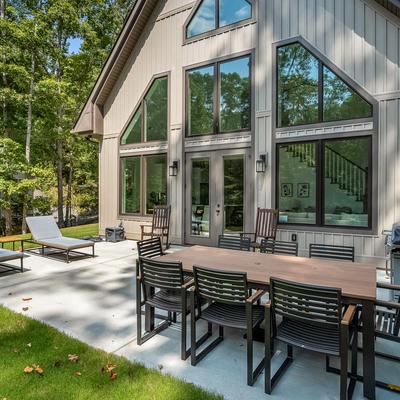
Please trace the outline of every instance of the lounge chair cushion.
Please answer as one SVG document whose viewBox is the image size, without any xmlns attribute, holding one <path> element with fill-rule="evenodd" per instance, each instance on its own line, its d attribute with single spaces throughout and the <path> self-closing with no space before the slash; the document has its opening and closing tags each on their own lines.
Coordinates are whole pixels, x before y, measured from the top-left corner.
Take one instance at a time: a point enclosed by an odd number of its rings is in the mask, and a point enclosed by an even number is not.
<svg viewBox="0 0 400 400">
<path fill-rule="evenodd" d="M 0 262 L 4 262 L 12 260 L 19 259 L 23 258 L 23 254 L 19 252 L 12 251 L 3 249 L 0 249 Z"/>
<path fill-rule="evenodd" d="M 51 238 L 40 240 L 35 240 L 36 243 L 49 247 L 65 250 L 70 250 L 88 247 L 94 246 L 94 242 L 89 240 L 83 240 L 66 237 L 61 237 L 57 238 Z"/>
<path fill-rule="evenodd" d="M 41 216 L 37 217 L 27 217 L 26 221 L 32 235 L 33 239 L 37 241 L 50 238 L 58 238 L 62 237 L 61 232 L 57 225 L 53 216 Z"/>
</svg>

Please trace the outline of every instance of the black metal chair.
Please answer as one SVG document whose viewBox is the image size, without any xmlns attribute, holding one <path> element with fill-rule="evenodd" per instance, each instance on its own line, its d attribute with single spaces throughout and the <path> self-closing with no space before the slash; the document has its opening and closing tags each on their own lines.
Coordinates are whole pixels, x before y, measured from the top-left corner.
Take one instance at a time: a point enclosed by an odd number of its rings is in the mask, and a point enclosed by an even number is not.
<svg viewBox="0 0 400 400">
<path fill-rule="evenodd" d="M 354 252 L 354 247 L 350 246 L 325 245 L 325 244 L 310 244 L 309 249 L 309 258 L 322 258 L 339 260 L 344 261 L 350 261 L 354 262 L 355 255 Z"/>
<path fill-rule="evenodd" d="M 229 235 L 219 235 L 218 242 L 218 246 L 219 248 L 230 249 L 235 250 L 250 251 L 250 238 L 248 237 L 244 237 Z"/>
<path fill-rule="evenodd" d="M 162 247 L 161 239 L 158 235 L 157 237 L 139 241 L 137 243 L 138 256 L 141 257 L 153 258 L 161 256 L 165 254 Z"/>
<path fill-rule="evenodd" d="M 276 254 L 287 255 L 298 256 L 298 243 L 296 242 L 277 241 L 272 239 L 262 239 L 260 245 L 260 253 Z"/>
<path fill-rule="evenodd" d="M 140 272 L 137 277 L 136 291 L 137 311 L 137 344 L 141 345 L 155 335 L 167 328 L 174 320 L 174 315 L 180 313 L 182 318 L 181 325 L 181 360 L 187 359 L 191 351 L 186 349 L 187 314 L 190 310 L 188 299 L 189 294 L 187 290 L 193 284 L 193 280 L 185 283 L 181 262 L 163 262 L 150 259 L 151 258 L 140 257 L 139 262 Z M 151 326 L 148 332 L 142 335 L 142 323 L 141 319 L 143 306 L 147 307 L 153 318 L 155 309 L 167 311 L 168 317 L 156 327 Z"/>
<path fill-rule="evenodd" d="M 340 400 L 351 398 L 356 383 L 357 365 L 357 306 L 349 305 L 345 313 L 343 311 L 340 289 L 329 288 L 307 285 L 271 278 L 270 283 L 270 301 L 266 305 L 265 350 L 265 392 L 271 395 L 272 389 L 281 375 L 293 360 L 293 346 L 327 355 L 327 368 L 330 356 L 341 357 Z M 287 357 L 272 378 L 271 376 L 271 362 L 272 356 L 271 351 L 274 339 L 287 344 Z M 349 385 L 347 385 L 348 373 L 348 348 L 350 342 L 352 349 L 351 377 Z M 282 317 L 282 322 L 277 325 L 277 317 Z"/>
<path fill-rule="evenodd" d="M 264 313 L 263 306 L 254 305 L 264 292 L 260 290 L 250 297 L 246 273 L 235 273 L 194 266 L 194 278 L 195 286 L 190 288 L 191 294 L 191 363 L 194 367 L 201 360 L 224 339 L 224 327 L 236 328 L 246 331 L 247 335 L 247 384 L 251 386 L 255 381 L 265 365 L 263 359 L 253 371 L 253 332 L 264 320 Z M 212 336 L 212 326 L 216 324 L 219 328 L 219 336 L 198 354 L 196 340 L 196 319 L 201 319 L 208 322 L 207 333 L 199 340 L 204 342 L 203 338 Z M 208 303 L 202 311 L 199 303 L 203 300 Z M 196 317 L 195 310 L 196 302 L 198 306 L 198 317 Z"/>
</svg>

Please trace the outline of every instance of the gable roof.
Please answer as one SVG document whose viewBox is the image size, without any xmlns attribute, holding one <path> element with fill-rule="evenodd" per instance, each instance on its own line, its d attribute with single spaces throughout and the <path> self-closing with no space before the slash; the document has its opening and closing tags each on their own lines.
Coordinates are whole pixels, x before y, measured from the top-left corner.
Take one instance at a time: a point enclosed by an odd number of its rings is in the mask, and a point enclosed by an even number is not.
<svg viewBox="0 0 400 400">
<path fill-rule="evenodd" d="M 156 0 L 137 0 L 126 20 L 118 38 L 109 56 L 106 61 L 100 74 L 78 118 L 72 131 L 73 133 L 103 135 L 103 106 L 105 102 L 141 35 L 150 17 L 157 5 L 167 0 L 158 1 Z M 400 0 L 373 0 L 399 18 L 400 18 Z"/>
</svg>

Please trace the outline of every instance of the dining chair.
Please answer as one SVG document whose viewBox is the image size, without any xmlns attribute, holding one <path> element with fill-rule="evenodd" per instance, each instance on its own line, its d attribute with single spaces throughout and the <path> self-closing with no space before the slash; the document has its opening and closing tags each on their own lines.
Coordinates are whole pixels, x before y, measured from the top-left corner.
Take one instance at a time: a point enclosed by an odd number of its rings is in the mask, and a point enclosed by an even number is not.
<svg viewBox="0 0 400 400">
<path fill-rule="evenodd" d="M 229 235 L 219 235 L 218 240 L 218 246 L 219 248 L 230 249 L 235 250 L 250 251 L 250 239 L 249 237 L 245 237 Z"/>
<path fill-rule="evenodd" d="M 251 237 L 251 247 L 254 251 L 260 247 L 260 239 L 271 239 L 275 240 L 277 231 L 278 218 L 279 212 L 277 209 L 271 209 L 257 208 L 257 214 L 256 221 L 255 232 L 240 233 L 242 237 Z"/>
<path fill-rule="evenodd" d="M 157 237 L 152 238 L 139 241 L 137 243 L 138 256 L 141 257 L 153 258 L 161 256 L 165 254 L 162 247 L 161 238 L 157 236 Z"/>
<path fill-rule="evenodd" d="M 246 332 L 247 348 L 247 384 L 252 386 L 264 367 L 264 359 L 253 370 L 253 332 L 264 320 L 264 307 L 255 304 L 265 293 L 260 289 L 253 295 L 249 296 L 249 291 L 246 273 L 228 272 L 198 266 L 194 266 L 194 286 L 190 287 L 191 299 L 191 364 L 194 366 L 208 354 L 220 343 L 224 340 L 224 327 L 238 329 Z M 196 326 L 199 319 L 207 322 L 207 336 L 211 337 L 213 325 L 218 326 L 218 337 L 205 347 L 202 351 L 198 353 Z M 200 305 L 202 301 L 207 303 L 202 310 Z M 196 317 L 195 308 L 197 302 L 198 315 Z M 204 336 L 199 340 L 204 342 Z"/>
<path fill-rule="evenodd" d="M 354 247 L 350 246 L 327 245 L 323 244 L 309 244 L 309 258 L 320 258 L 333 259 L 343 261 L 350 261 L 354 262 L 355 258 Z"/>
<path fill-rule="evenodd" d="M 191 350 L 186 348 L 187 322 L 187 315 L 190 311 L 188 299 L 189 295 L 188 290 L 193 284 L 193 280 L 185 283 L 182 266 L 182 262 L 167 262 L 157 261 L 150 258 L 140 257 L 139 262 L 140 271 L 137 277 L 136 282 L 137 344 L 141 345 L 151 338 L 165 329 L 174 321 L 172 315 L 181 314 L 181 359 L 184 360 L 188 358 Z M 154 315 L 155 309 L 166 311 L 169 315 L 164 320 L 143 335 L 142 330 L 142 307 L 148 307 L 148 311 Z"/>
<path fill-rule="evenodd" d="M 328 364 L 330 356 L 340 357 L 340 400 L 350 399 L 353 393 L 356 382 L 357 366 L 357 306 L 349 305 L 347 309 L 343 308 L 340 289 L 321 287 L 297 283 L 279 279 L 270 278 L 270 300 L 265 306 L 266 311 L 265 340 L 265 392 L 270 395 L 273 388 L 282 374 L 293 361 L 293 347 L 297 347 L 326 355 L 326 364 Z M 271 364 L 272 358 L 271 349 L 275 340 L 287 344 L 287 356 L 273 376 L 271 376 Z M 348 349 L 350 343 L 352 352 L 350 382 L 348 386 Z M 278 317 L 283 321 L 278 325 Z"/>
<path fill-rule="evenodd" d="M 260 243 L 260 253 L 288 255 L 298 256 L 298 243 L 296 242 L 277 241 L 272 239 L 262 239 Z"/>
<path fill-rule="evenodd" d="M 167 249 L 170 247 L 169 238 L 170 219 L 171 211 L 171 205 L 156 205 L 153 210 L 152 225 L 143 224 L 145 225 L 140 225 L 141 229 L 141 241 L 146 237 L 150 237 L 152 238 L 157 237 L 161 237 L 161 243 L 163 244 L 165 238 L 165 246 Z"/>
</svg>

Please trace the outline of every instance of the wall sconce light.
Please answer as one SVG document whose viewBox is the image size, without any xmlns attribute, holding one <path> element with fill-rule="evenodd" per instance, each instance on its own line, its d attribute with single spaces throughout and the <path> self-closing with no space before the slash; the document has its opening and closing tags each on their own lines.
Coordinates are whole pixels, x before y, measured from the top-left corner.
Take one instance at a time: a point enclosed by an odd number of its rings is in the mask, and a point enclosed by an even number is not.
<svg viewBox="0 0 400 400">
<path fill-rule="evenodd" d="M 179 167 L 179 162 L 177 161 L 173 161 L 171 165 L 169 167 L 169 176 L 177 176 Z"/>
<path fill-rule="evenodd" d="M 267 162 L 267 155 L 265 154 L 260 154 L 259 158 L 260 159 L 256 160 L 256 172 L 258 173 L 262 173 L 266 172 Z"/>
</svg>

